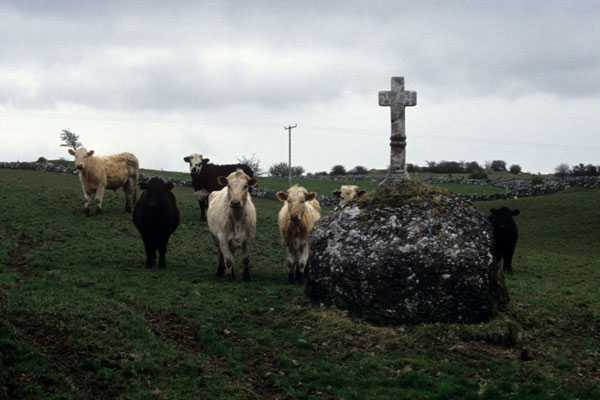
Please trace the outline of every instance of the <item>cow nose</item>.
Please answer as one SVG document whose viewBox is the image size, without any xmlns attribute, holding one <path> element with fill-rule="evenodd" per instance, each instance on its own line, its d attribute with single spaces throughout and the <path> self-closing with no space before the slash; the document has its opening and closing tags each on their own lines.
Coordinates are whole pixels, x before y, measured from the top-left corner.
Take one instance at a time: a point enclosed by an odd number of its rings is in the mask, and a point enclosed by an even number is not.
<svg viewBox="0 0 600 400">
<path fill-rule="evenodd" d="M 232 208 L 233 207 L 237 207 L 236 208 L 241 206 L 241 202 L 238 200 L 231 200 L 230 204 Z"/>
<path fill-rule="evenodd" d="M 83 168 L 83 166 L 82 165 L 78 165 L 75 167 L 79 170 L 82 170 Z"/>
<path fill-rule="evenodd" d="M 290 220 L 295 222 L 298 221 L 299 221 L 299 215 L 295 214 L 293 214 L 290 216 Z"/>
</svg>

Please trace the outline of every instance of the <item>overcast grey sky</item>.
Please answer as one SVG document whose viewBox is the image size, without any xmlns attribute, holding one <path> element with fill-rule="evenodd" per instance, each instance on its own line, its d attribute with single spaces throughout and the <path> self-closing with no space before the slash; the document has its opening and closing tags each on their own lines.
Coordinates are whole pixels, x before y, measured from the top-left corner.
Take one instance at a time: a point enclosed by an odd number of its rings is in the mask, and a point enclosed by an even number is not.
<svg viewBox="0 0 600 400">
<path fill-rule="evenodd" d="M 0 161 L 34 161 L 40 156 L 70 158 L 58 137 L 63 128 L 79 134 L 84 146 L 102 156 L 129 150 L 137 155 L 143 168 L 188 171 L 182 157 L 195 151 L 218 163 L 237 162 L 237 158 L 255 155 L 265 169 L 277 162 L 287 161 L 288 139 L 284 126 L 299 124 L 292 132 L 292 163 L 313 172 L 331 169 L 334 164 L 383 168 L 389 164 L 390 108 L 378 106 L 378 91 L 389 90 L 391 76 L 404 76 L 407 90 L 417 91 L 418 105 L 406 109 L 407 162 L 424 165 L 427 160 L 484 161 L 500 159 L 531 172 L 553 172 L 558 163 L 600 165 L 600 2 L 596 1 L 302 1 L 3 1 L 0 7 Z"/>
</svg>

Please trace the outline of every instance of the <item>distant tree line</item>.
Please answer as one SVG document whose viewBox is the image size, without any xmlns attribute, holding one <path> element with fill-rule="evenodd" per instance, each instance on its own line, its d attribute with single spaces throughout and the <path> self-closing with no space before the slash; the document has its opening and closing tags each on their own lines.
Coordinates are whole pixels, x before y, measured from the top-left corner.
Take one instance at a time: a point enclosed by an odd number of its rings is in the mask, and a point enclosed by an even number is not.
<svg viewBox="0 0 600 400">
<path fill-rule="evenodd" d="M 472 177 L 476 178 L 480 177 L 488 172 L 509 172 L 514 174 L 518 174 L 522 172 L 521 168 L 518 164 L 514 164 L 507 168 L 507 163 L 503 160 L 486 161 L 483 166 L 476 161 L 472 161 L 468 162 L 464 161 L 449 161 L 443 160 L 438 162 L 434 161 L 426 161 L 427 166 L 419 166 L 407 163 L 407 172 L 426 172 L 444 174 L 454 174 L 452 173 L 462 174 L 467 173 L 472 175 Z"/>
<path fill-rule="evenodd" d="M 572 167 L 564 163 L 559 165 L 555 169 L 555 176 L 559 177 L 572 176 L 600 176 L 600 166 L 595 166 L 591 164 L 583 165 L 585 164 L 581 163 Z"/>
</svg>

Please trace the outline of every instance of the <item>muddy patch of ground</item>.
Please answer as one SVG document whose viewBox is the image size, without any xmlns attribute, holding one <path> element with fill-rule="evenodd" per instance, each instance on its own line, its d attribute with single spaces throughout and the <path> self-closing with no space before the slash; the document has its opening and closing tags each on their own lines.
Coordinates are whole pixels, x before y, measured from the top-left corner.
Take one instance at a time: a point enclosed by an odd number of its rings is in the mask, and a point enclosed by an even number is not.
<svg viewBox="0 0 600 400">
<path fill-rule="evenodd" d="M 78 392 L 86 393 L 88 398 L 97 399 L 114 398 L 119 392 L 120 387 L 113 387 L 97 381 L 95 374 L 82 368 L 88 358 L 94 358 L 95 356 L 78 351 L 67 330 L 59 327 L 65 325 L 69 321 L 59 320 L 53 315 L 28 315 L 21 313 L 6 313 L 6 320 L 18 330 L 17 337 L 45 355 L 54 363 L 58 365 Z M 68 382 L 58 382 L 55 377 L 45 376 L 37 376 L 30 379 L 37 379 L 39 384 L 51 391 L 52 386 L 64 385 Z M 13 367 L 10 365 L 2 365 L 6 368 Z"/>
<path fill-rule="evenodd" d="M 144 311 L 144 318 L 147 324 L 151 329 L 154 335 L 173 346 L 182 351 L 194 353 L 201 352 L 205 350 L 203 343 L 196 336 L 201 326 L 191 326 L 189 322 L 182 316 L 174 310 L 166 310 L 160 311 L 148 309 Z"/>
<path fill-rule="evenodd" d="M 35 241 L 29 236 L 23 233 L 17 233 L 17 242 L 15 246 L 7 250 L 8 259 L 7 264 L 8 268 L 27 276 L 32 276 L 39 265 L 31 262 L 28 257 L 35 248 L 41 245 L 41 242 Z"/>
</svg>

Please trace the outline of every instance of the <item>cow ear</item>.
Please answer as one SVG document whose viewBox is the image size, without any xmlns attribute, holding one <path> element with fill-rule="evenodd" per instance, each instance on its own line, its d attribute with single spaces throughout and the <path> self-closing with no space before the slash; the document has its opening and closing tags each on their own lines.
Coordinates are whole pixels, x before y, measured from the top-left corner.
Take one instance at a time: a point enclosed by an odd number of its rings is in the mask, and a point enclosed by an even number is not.
<svg viewBox="0 0 600 400">
<path fill-rule="evenodd" d="M 148 186 L 147 182 L 141 182 L 140 181 L 139 186 L 142 190 L 146 190 Z"/>
<path fill-rule="evenodd" d="M 205 164 L 206 164 L 211 160 L 208 158 L 204 158 L 206 159 L 203 159 L 202 163 Z"/>
<path fill-rule="evenodd" d="M 68 153 L 74 156 L 76 154 L 74 150 L 70 149 L 69 148 Z"/>
<path fill-rule="evenodd" d="M 89 150 L 91 151 L 88 151 L 87 155 L 88 157 L 93 155 L 94 154 L 94 150 Z"/>
<path fill-rule="evenodd" d="M 358 198 L 359 197 L 365 194 L 366 193 L 365 190 L 359 190 L 357 194 Z"/>
<path fill-rule="evenodd" d="M 306 195 L 305 200 L 307 201 L 311 201 L 315 199 L 317 195 L 315 192 L 310 192 Z"/>
<path fill-rule="evenodd" d="M 187 156 L 183 158 L 184 161 L 189 163 L 191 159 L 189 158 L 191 157 Z"/>
<path fill-rule="evenodd" d="M 223 176 L 219 176 L 217 179 L 217 182 L 222 186 L 227 186 L 228 182 L 227 183 L 227 178 Z"/>
<path fill-rule="evenodd" d="M 258 182 L 259 181 L 255 178 L 251 178 L 250 180 L 249 178 L 248 185 L 252 187 L 256 185 Z"/>
<path fill-rule="evenodd" d="M 491 208 L 490 211 L 492 215 L 498 215 L 498 210 L 493 208 Z"/>
<path fill-rule="evenodd" d="M 281 201 L 283 202 L 287 200 L 288 196 L 287 192 L 281 192 L 281 191 L 276 193 L 276 197 Z"/>
<path fill-rule="evenodd" d="M 338 198 L 341 198 L 341 192 L 340 190 L 336 190 L 331 192 L 332 194 L 333 195 Z"/>
<path fill-rule="evenodd" d="M 516 216 L 520 214 L 520 211 L 518 209 L 514 209 L 516 210 L 513 210 L 511 215 L 514 216 Z"/>
</svg>

